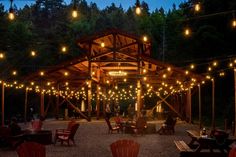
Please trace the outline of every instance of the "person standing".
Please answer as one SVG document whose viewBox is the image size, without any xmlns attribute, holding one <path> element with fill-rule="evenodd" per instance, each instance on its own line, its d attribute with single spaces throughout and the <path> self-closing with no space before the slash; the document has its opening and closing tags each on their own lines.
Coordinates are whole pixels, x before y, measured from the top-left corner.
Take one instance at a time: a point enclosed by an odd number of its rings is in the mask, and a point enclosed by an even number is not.
<svg viewBox="0 0 236 157">
<path fill-rule="evenodd" d="M 109 103 L 107 105 L 106 103 L 105 114 L 106 118 L 109 120 L 111 116 L 111 111 Z"/>
</svg>

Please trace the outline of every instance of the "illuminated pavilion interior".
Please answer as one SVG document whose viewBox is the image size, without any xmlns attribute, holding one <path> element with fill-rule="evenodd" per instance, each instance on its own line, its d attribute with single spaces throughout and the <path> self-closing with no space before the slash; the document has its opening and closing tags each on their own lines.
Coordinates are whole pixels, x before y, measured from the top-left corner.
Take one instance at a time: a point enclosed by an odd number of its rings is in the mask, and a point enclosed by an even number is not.
<svg viewBox="0 0 236 157">
<path fill-rule="evenodd" d="M 195 87 L 203 82 L 205 78 L 199 75 L 193 73 L 153 59 L 150 57 L 151 51 L 151 43 L 147 37 L 138 37 L 120 30 L 115 29 L 111 29 L 98 33 L 86 38 L 82 38 L 77 41 L 78 46 L 83 52 L 81 56 L 70 61 L 61 64 L 49 70 L 43 70 L 26 77 L 24 81 L 29 83 L 26 89 L 26 96 L 28 91 L 33 90 L 41 94 L 41 115 L 45 117 L 47 106 L 45 110 L 44 94 L 55 95 L 57 99 L 55 104 L 56 112 L 62 103 L 67 102 L 71 108 L 75 110 L 88 120 L 91 118 L 92 106 L 92 101 L 97 102 L 95 107 L 97 118 L 104 112 L 105 105 L 107 101 L 123 99 L 133 99 L 136 103 L 135 108 L 138 114 L 142 110 L 144 97 L 154 93 L 160 100 L 155 107 L 160 104 L 164 103 L 181 118 L 184 111 L 190 120 L 191 118 L 191 88 Z M 81 108 L 76 107 L 71 100 L 72 98 L 82 99 L 86 107 L 82 110 L 86 110 L 88 114 L 81 112 Z M 168 102 L 169 97 L 173 97 L 176 101 L 172 102 Z M 179 93 L 184 93 L 179 100 Z M 27 108 L 27 96 L 26 98 L 25 108 Z"/>
</svg>

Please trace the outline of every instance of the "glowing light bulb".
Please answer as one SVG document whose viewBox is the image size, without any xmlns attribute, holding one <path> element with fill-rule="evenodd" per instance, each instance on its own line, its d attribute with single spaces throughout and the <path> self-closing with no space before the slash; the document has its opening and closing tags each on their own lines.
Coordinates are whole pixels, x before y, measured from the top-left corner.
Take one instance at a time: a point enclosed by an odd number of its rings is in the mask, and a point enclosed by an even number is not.
<svg viewBox="0 0 236 157">
<path fill-rule="evenodd" d="M 147 36 L 143 36 L 143 41 L 145 42 L 149 41 L 148 40 Z"/>
<path fill-rule="evenodd" d="M 190 29 L 188 28 L 186 28 L 184 32 L 185 36 L 189 36 L 190 34 Z"/>
<path fill-rule="evenodd" d="M 141 7 L 140 6 L 136 6 L 135 11 L 136 14 L 139 15 L 141 14 Z"/>
<path fill-rule="evenodd" d="M 61 50 L 62 52 L 66 52 L 67 51 L 67 47 L 66 46 L 62 46 Z"/>
<path fill-rule="evenodd" d="M 232 23 L 232 27 L 235 28 L 236 28 L 236 19 L 233 19 Z"/>
<path fill-rule="evenodd" d="M 72 15 L 73 18 L 77 18 L 78 17 L 78 13 L 76 9 L 73 9 L 72 14 Z"/>
<path fill-rule="evenodd" d="M 14 70 L 12 73 L 12 75 L 17 75 L 17 71 Z"/>
<path fill-rule="evenodd" d="M 14 20 L 15 18 L 14 12 L 12 8 L 10 8 L 9 12 L 8 17 L 10 20 Z"/>
<path fill-rule="evenodd" d="M 4 57 L 4 53 L 0 53 L 0 59 L 3 59 Z"/>
<path fill-rule="evenodd" d="M 31 56 L 34 56 L 32 57 L 36 56 L 36 52 L 35 51 L 31 51 Z"/>
<path fill-rule="evenodd" d="M 103 42 L 101 43 L 101 47 L 105 48 L 103 47 L 105 47 L 105 43 Z"/>
<path fill-rule="evenodd" d="M 195 4 L 194 9 L 196 12 L 199 12 L 201 8 L 200 4 L 198 3 L 199 4 Z"/>
</svg>

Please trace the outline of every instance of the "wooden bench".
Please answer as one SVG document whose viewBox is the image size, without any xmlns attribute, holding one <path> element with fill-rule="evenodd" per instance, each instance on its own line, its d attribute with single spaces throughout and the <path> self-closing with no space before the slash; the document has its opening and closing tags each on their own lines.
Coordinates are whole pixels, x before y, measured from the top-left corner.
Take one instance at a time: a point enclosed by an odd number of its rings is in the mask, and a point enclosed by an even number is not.
<svg viewBox="0 0 236 157">
<path fill-rule="evenodd" d="M 178 149 L 182 152 L 193 152 L 193 150 L 183 141 L 174 141 L 175 144 Z"/>
<path fill-rule="evenodd" d="M 181 141 L 174 141 L 174 142 L 176 146 L 180 152 L 180 157 L 227 157 L 227 153 L 217 152 L 197 152 L 193 149 L 190 148 L 184 141 L 180 140 Z"/>
</svg>

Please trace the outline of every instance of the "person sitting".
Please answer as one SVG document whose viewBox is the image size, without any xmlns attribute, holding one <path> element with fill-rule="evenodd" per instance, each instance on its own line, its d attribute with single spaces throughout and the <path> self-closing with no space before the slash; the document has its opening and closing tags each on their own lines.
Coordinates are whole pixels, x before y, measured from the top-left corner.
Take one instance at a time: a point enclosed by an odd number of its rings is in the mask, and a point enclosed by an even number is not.
<svg viewBox="0 0 236 157">
<path fill-rule="evenodd" d="M 167 118 L 164 123 L 163 123 L 161 127 L 157 132 L 157 133 L 161 134 L 165 133 L 166 130 L 172 130 L 174 134 L 174 131 L 173 126 L 176 122 L 176 120 L 174 120 L 174 118 L 170 115 L 172 114 L 168 114 Z"/>
<path fill-rule="evenodd" d="M 41 115 L 40 118 L 36 119 L 31 121 L 31 126 L 32 126 L 31 130 L 34 131 L 40 131 L 42 128 L 43 122 L 43 118 L 44 119 Z"/>
<path fill-rule="evenodd" d="M 17 123 L 17 121 L 16 117 L 13 117 L 11 120 L 10 124 L 9 124 L 8 128 L 10 128 L 11 135 L 13 136 L 20 135 L 22 133 L 21 128 Z"/>
<path fill-rule="evenodd" d="M 116 126 L 120 127 L 121 131 L 123 131 L 124 121 L 122 117 L 120 117 L 119 113 L 116 113 L 116 117 L 115 115 L 114 120 L 116 124 Z"/>
</svg>

